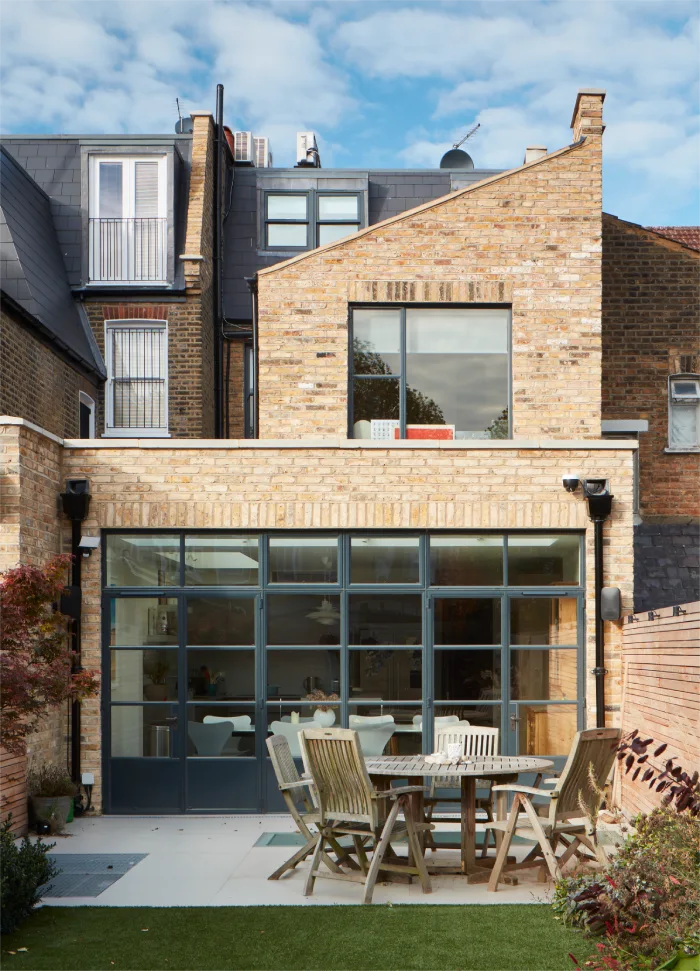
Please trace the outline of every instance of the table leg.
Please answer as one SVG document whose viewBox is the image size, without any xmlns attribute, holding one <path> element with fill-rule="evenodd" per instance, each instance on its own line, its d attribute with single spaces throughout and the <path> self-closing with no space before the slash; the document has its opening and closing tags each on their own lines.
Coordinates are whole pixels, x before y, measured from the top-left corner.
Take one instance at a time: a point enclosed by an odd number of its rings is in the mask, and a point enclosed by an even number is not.
<svg viewBox="0 0 700 971">
<path fill-rule="evenodd" d="M 425 820 L 423 781 L 423 777 L 408 777 L 408 784 L 412 786 L 421 786 L 420 791 L 410 794 L 410 799 L 411 815 L 417 830 L 418 841 L 421 848 L 421 852 L 425 855 L 426 833 L 423 827 Z M 409 848 L 409 861 L 413 864 L 412 855 Z"/>
<path fill-rule="evenodd" d="M 476 869 L 476 810 L 475 806 L 476 788 L 474 777 L 463 775 L 461 779 L 461 863 L 463 873 L 468 874 Z"/>
</svg>

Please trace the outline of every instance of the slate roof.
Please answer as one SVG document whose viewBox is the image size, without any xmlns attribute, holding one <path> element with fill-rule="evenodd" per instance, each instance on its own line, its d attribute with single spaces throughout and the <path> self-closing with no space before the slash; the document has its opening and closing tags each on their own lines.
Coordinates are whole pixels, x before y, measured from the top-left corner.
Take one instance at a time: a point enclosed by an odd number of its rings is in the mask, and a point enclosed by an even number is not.
<svg viewBox="0 0 700 971">
<path fill-rule="evenodd" d="M 651 226 L 645 228 L 660 235 L 693 249 L 700 251 L 700 226 Z"/>
<path fill-rule="evenodd" d="M 0 288 L 2 296 L 64 353 L 88 370 L 104 376 L 104 366 L 87 324 L 71 293 L 52 218 L 49 198 L 4 148 L 0 148 Z"/>
</svg>

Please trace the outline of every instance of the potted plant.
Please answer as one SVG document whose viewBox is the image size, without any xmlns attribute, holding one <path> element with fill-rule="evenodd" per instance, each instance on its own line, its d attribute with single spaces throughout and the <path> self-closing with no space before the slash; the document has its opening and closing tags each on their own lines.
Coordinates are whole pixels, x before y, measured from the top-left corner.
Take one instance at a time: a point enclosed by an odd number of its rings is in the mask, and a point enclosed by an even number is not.
<svg viewBox="0 0 700 971">
<path fill-rule="evenodd" d="M 61 832 L 72 813 L 74 798 L 79 790 L 64 768 L 55 764 L 47 763 L 30 769 L 27 780 L 31 813 L 34 822 L 47 824 L 52 833 Z"/>
<path fill-rule="evenodd" d="M 146 652 L 143 667 L 144 673 L 150 683 L 144 684 L 144 696 L 147 701 L 164 701 L 168 700 L 168 691 L 166 681 L 166 677 L 169 670 L 169 665 L 164 659 L 160 658 L 157 652 Z"/>
<path fill-rule="evenodd" d="M 331 727 L 335 722 L 336 716 L 334 707 L 324 704 L 324 702 L 331 702 L 340 700 L 338 694 L 334 693 L 327 694 L 320 689 L 315 689 L 306 695 L 307 700 L 317 703 L 314 713 L 314 721 L 319 725 L 323 727 Z"/>
</svg>

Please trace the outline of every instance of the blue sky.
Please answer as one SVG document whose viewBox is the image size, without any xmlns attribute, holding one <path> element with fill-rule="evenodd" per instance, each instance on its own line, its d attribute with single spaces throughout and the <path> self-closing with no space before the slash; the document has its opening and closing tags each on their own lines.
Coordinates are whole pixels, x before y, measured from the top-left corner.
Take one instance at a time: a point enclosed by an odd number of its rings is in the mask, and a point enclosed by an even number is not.
<svg viewBox="0 0 700 971">
<path fill-rule="evenodd" d="M 213 107 L 216 82 L 225 84 L 226 124 L 269 136 L 276 165 L 293 165 L 296 130 L 316 130 L 324 167 L 435 167 L 446 148 L 477 122 L 482 126 L 468 145 L 477 167 L 508 168 L 521 164 L 526 145 L 541 144 L 552 150 L 570 142 L 569 120 L 578 87 L 605 87 L 605 210 L 644 225 L 699 223 L 700 147 L 698 4 L 678 0 L 497 0 L 449 2 L 352 2 L 168 0 L 123 0 L 80 2 L 3 0 L 0 24 L 0 126 L 4 132 L 172 132 L 178 96 L 185 110 Z"/>
</svg>

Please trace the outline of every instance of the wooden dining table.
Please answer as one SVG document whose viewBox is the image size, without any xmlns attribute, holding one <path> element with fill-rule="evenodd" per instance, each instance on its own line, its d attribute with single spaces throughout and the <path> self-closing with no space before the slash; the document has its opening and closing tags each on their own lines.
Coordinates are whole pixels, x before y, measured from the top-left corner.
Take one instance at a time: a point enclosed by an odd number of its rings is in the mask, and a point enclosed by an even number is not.
<svg viewBox="0 0 700 971">
<path fill-rule="evenodd" d="M 460 869 L 469 883 L 487 882 L 495 859 L 476 856 L 476 781 L 483 779 L 504 784 L 517 781 L 518 775 L 525 772 L 540 773 L 552 768 L 554 764 L 551 760 L 526 756 L 501 756 L 471 757 L 469 761 L 438 764 L 426 761 L 423 755 L 400 756 L 384 755 L 365 758 L 368 775 L 377 789 L 389 788 L 392 779 L 408 779 L 408 784 L 423 787 L 425 778 L 449 778 L 460 782 L 461 796 Z M 424 792 L 422 788 L 411 796 L 411 813 L 415 822 L 422 824 L 424 820 Z M 496 793 L 496 818 L 503 819 L 506 813 L 506 793 Z M 446 872 L 445 867 L 439 867 L 441 872 Z"/>
</svg>

